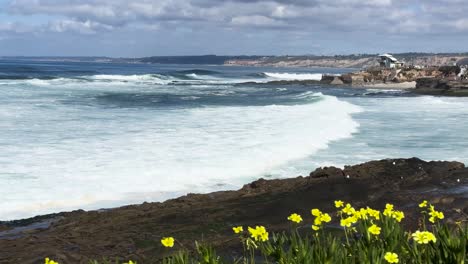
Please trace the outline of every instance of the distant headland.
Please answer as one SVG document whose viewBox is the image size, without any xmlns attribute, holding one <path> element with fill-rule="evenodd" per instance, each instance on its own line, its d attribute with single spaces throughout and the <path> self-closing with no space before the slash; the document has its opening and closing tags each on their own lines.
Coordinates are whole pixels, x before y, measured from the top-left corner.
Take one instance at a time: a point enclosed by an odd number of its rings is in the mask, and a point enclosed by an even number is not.
<svg viewBox="0 0 468 264">
<path fill-rule="evenodd" d="M 17 60 L 58 61 L 95 62 L 139 63 L 170 64 L 194 64 L 217 65 L 246 66 L 290 67 L 323 67 L 346 68 L 365 68 L 379 65 L 379 61 L 378 54 L 351 54 L 349 55 L 296 55 L 292 56 L 288 55 L 275 56 L 243 55 L 233 56 L 211 55 L 177 56 L 155 56 L 136 58 L 118 58 L 98 56 L 92 57 L 66 56 L 44 56 L 40 57 L 22 56 L 16 56 L 0 57 L 0 60 L 13 59 Z M 402 61 L 407 65 L 434 66 L 453 65 L 458 61 L 468 57 L 468 52 L 462 53 L 430 53 L 408 52 L 406 53 L 398 53 L 392 54 L 397 58 Z"/>
</svg>

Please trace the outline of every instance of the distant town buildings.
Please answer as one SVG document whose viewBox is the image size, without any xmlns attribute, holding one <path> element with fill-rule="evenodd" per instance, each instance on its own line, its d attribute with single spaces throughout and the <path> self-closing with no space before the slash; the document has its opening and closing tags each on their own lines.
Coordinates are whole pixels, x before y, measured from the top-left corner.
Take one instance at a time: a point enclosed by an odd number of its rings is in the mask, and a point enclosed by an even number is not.
<svg viewBox="0 0 468 264">
<path fill-rule="evenodd" d="M 381 67 L 390 68 L 390 69 L 397 68 L 401 68 L 404 64 L 404 63 L 399 61 L 394 57 L 390 54 L 386 54 L 388 53 L 379 55 L 380 60 L 379 62 Z"/>
<path fill-rule="evenodd" d="M 459 60 L 456 64 L 459 68 L 460 66 L 460 72 L 457 77 L 459 77 L 461 79 L 468 79 L 468 58 L 466 58 Z"/>
</svg>

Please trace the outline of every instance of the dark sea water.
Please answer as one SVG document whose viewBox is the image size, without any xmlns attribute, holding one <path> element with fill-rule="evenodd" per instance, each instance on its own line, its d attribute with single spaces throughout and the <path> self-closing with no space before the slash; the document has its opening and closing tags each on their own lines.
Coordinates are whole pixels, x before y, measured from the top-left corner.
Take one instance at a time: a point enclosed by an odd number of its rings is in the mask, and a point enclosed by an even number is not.
<svg viewBox="0 0 468 264">
<path fill-rule="evenodd" d="M 278 178 L 306 175 L 317 167 L 327 165 L 341 166 L 374 159 L 416 156 L 425 159 L 468 161 L 468 99 L 418 96 L 397 90 L 356 89 L 315 85 L 278 85 L 269 82 L 281 80 L 319 80 L 322 74 L 338 74 L 349 70 L 322 68 L 263 68 L 187 65 L 165 65 L 16 61 L 0 60 L 0 219 L 11 219 L 80 208 L 93 209 L 147 201 L 158 201 L 190 192 L 206 192 L 223 189 L 233 189 L 259 177 Z"/>
</svg>

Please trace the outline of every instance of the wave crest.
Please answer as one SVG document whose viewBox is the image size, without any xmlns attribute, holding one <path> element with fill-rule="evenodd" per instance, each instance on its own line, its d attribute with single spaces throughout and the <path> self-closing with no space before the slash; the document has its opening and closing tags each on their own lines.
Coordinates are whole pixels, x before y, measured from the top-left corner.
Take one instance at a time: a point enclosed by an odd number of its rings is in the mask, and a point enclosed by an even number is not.
<svg viewBox="0 0 468 264">
<path fill-rule="evenodd" d="M 265 76 L 279 80 L 321 80 L 323 74 L 319 73 L 276 73 L 264 72 Z"/>
</svg>

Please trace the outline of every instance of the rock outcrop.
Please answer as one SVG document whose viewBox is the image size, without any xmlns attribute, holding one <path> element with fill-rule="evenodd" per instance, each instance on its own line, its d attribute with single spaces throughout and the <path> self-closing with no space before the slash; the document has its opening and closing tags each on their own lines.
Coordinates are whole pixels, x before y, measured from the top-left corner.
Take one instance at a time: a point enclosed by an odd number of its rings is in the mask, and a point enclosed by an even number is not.
<svg viewBox="0 0 468 264">
<path fill-rule="evenodd" d="M 420 94 L 436 95 L 453 96 L 468 96 L 468 80 L 460 80 L 437 78 L 419 78 L 416 82 L 416 89 L 413 91 Z"/>
<path fill-rule="evenodd" d="M 305 222 L 304 229 L 309 231 L 311 219 L 310 208 L 320 208 L 329 212 L 334 212 L 333 200 L 339 199 L 350 202 L 359 207 L 368 205 L 377 208 L 383 208 L 386 202 L 391 202 L 404 211 L 406 216 L 404 223 L 410 227 L 417 224 L 419 209 L 417 205 L 421 200 L 426 199 L 436 205 L 438 209 L 443 210 L 449 223 L 468 218 L 468 169 L 460 162 L 426 162 L 416 158 L 410 159 L 391 159 L 369 162 L 344 168 L 326 167 L 315 170 L 307 177 L 277 180 L 267 180 L 261 179 L 246 185 L 238 191 L 225 191 L 206 194 L 191 194 L 161 203 L 146 203 L 113 209 L 87 212 L 79 211 L 40 217 L 35 219 L 4 223 L 0 223 L 0 250 L 0 263 L 19 263 L 26 264 L 41 263 L 46 255 L 62 263 L 88 263 L 89 259 L 115 258 L 136 260 L 140 263 L 152 263 L 169 252 L 159 246 L 159 239 L 163 236 L 173 236 L 186 246 L 193 245 L 194 240 L 210 241 L 217 249 L 220 254 L 236 255 L 238 242 L 233 237 L 231 227 L 237 225 L 266 225 L 271 231 L 288 229 L 286 218 L 292 211 L 302 214 Z M 48 218 L 54 219 L 46 225 L 37 225 L 36 221 L 44 222 Z"/>
<path fill-rule="evenodd" d="M 362 71 L 344 74 L 340 76 L 326 75 L 322 77 L 321 83 L 334 85 L 367 86 L 386 84 L 391 84 L 416 83 L 416 87 L 411 87 L 413 92 L 420 94 L 454 96 L 468 96 L 468 72 L 464 66 L 443 66 L 439 67 L 431 67 L 420 69 L 412 67 L 408 67 L 400 69 L 389 69 L 378 67 L 372 67 Z"/>
<path fill-rule="evenodd" d="M 413 68 L 393 69 L 389 69 L 377 67 L 373 67 L 362 71 L 351 73 L 344 74 L 337 78 L 333 76 L 327 76 L 325 75 L 322 79 L 322 83 L 331 84 L 331 81 L 335 81 L 336 85 L 341 83 L 334 80 L 339 79 L 343 84 L 354 85 L 379 84 L 384 83 L 396 83 L 411 82 L 415 81 L 419 78 L 424 77 L 442 77 L 453 73 L 446 73 L 442 71 L 437 68 L 431 68 L 419 69 Z"/>
</svg>

